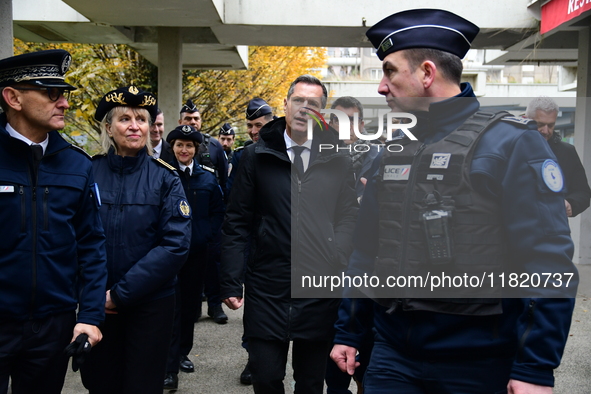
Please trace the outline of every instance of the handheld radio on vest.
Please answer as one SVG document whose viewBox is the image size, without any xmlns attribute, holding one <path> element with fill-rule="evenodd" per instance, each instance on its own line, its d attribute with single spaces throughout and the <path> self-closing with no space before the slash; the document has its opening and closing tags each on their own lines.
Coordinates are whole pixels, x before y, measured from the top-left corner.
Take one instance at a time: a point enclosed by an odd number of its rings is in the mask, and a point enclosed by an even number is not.
<svg viewBox="0 0 591 394">
<path fill-rule="evenodd" d="M 434 193 L 427 196 L 424 201 L 427 206 L 420 211 L 420 221 L 425 235 L 427 246 L 427 255 L 430 262 L 434 264 L 446 264 L 451 262 L 453 257 L 452 250 L 453 243 L 452 236 L 453 201 L 444 203 L 440 194 L 436 190 Z"/>
</svg>

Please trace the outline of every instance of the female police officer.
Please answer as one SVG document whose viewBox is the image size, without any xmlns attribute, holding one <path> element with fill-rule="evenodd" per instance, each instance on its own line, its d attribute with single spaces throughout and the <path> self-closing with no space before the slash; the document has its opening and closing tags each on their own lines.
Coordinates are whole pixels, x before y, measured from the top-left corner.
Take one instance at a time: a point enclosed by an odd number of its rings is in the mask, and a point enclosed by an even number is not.
<svg viewBox="0 0 591 394">
<path fill-rule="evenodd" d="M 167 354 L 172 329 L 175 277 L 186 259 L 191 234 L 190 221 L 191 213 L 180 181 L 173 168 L 162 161 L 149 157 L 149 126 L 156 113 L 156 98 L 150 93 L 141 91 L 133 85 L 108 92 L 98 105 L 95 118 L 101 122 L 101 138 L 104 154 L 94 158 L 93 165 L 97 182 L 101 188 L 102 206 L 100 212 L 107 239 L 108 277 L 105 308 L 107 315 L 103 328 L 104 342 L 92 352 L 82 367 L 82 381 L 90 393 L 161 393 Z"/>
<path fill-rule="evenodd" d="M 189 256 L 178 276 L 176 316 L 173 337 L 169 351 L 167 371 L 164 382 L 164 389 L 177 389 L 178 383 L 179 359 L 181 369 L 185 372 L 194 372 L 194 367 L 188 356 L 193 344 L 194 324 L 202 295 L 207 258 L 207 245 L 219 231 L 222 223 L 224 212 L 223 195 L 214 173 L 203 168 L 194 159 L 203 138 L 201 134 L 190 125 L 180 125 L 170 132 L 167 139 L 171 146 L 175 157 L 171 164 L 177 169 L 188 200 L 192 209 L 192 235 Z"/>
</svg>

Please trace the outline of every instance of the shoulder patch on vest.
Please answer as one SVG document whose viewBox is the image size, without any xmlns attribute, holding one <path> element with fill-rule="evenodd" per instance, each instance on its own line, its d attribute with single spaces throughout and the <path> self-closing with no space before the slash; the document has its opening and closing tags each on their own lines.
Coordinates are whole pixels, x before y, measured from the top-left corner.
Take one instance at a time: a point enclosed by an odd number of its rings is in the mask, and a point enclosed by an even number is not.
<svg viewBox="0 0 591 394">
<path fill-rule="evenodd" d="M 85 151 L 81 148 L 77 146 L 73 145 L 70 145 L 71 148 L 78 152 L 83 154 L 83 155 L 89 159 L 92 159 L 92 157 Z"/>
<path fill-rule="evenodd" d="M 201 168 L 214 174 L 215 174 L 215 169 L 212 168 L 204 165 L 200 165 Z"/>
<path fill-rule="evenodd" d="M 159 159 L 153 159 L 155 162 L 164 167 L 168 169 L 176 174 L 176 168 L 162 160 L 163 159 L 157 158 Z"/>
<path fill-rule="evenodd" d="M 523 128 L 527 128 L 528 123 L 533 122 L 535 122 L 532 120 L 527 118 L 513 117 L 505 117 L 501 119 L 501 120 L 518 126 Z"/>
</svg>

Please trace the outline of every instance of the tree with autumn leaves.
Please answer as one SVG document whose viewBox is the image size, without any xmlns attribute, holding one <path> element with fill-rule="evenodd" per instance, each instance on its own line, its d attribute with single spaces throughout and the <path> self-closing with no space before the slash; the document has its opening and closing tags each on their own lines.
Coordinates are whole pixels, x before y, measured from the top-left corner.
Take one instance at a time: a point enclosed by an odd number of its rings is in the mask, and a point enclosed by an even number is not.
<svg viewBox="0 0 591 394">
<path fill-rule="evenodd" d="M 183 82 L 183 95 L 184 99 L 191 98 L 200 107 L 204 121 L 203 131 L 216 131 L 226 121 L 236 126 L 245 124 L 245 111 L 249 100 L 256 97 L 264 98 L 279 116 L 283 114 L 283 102 L 291 82 L 301 75 L 309 73 L 316 74 L 326 61 L 326 48 L 310 47 L 249 47 L 249 70 L 219 70 L 189 71 L 184 73 Z"/>
<path fill-rule="evenodd" d="M 290 83 L 299 75 L 309 73 L 315 74 L 324 65 L 326 58 L 325 48 L 301 47 L 249 47 L 249 70 L 184 70 L 183 75 L 183 100 L 192 99 L 201 110 L 203 121 L 202 132 L 211 132 L 215 136 L 219 127 L 226 122 L 230 123 L 237 129 L 242 131 L 236 138 L 240 141 L 245 139 L 244 114 L 248 101 L 255 97 L 263 97 L 280 116 L 283 110 L 283 101 Z M 98 137 L 99 130 L 98 123 L 93 117 L 99 101 L 105 93 L 116 88 L 133 84 L 142 89 L 157 93 L 157 68 L 128 46 L 112 44 L 68 44 L 26 43 L 15 38 L 15 55 L 38 50 L 60 48 L 72 53 L 73 61 L 66 80 L 71 84 L 80 88 L 70 94 L 70 109 L 67 113 L 66 127 L 61 133 L 73 143 L 79 145 L 92 154 L 99 150 Z M 172 128 L 173 122 L 167 121 L 167 128 Z"/>
</svg>

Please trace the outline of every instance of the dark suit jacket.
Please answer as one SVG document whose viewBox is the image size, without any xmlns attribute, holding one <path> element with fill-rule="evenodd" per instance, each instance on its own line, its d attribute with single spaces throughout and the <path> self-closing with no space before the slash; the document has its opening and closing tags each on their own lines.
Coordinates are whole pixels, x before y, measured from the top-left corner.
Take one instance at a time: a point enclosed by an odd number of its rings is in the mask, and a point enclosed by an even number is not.
<svg viewBox="0 0 591 394">
<path fill-rule="evenodd" d="M 174 158 L 174 154 L 171 147 L 169 143 L 164 140 L 162 140 L 162 148 L 160 156 L 161 157 L 159 158 L 168 163 L 172 162 Z"/>
</svg>

